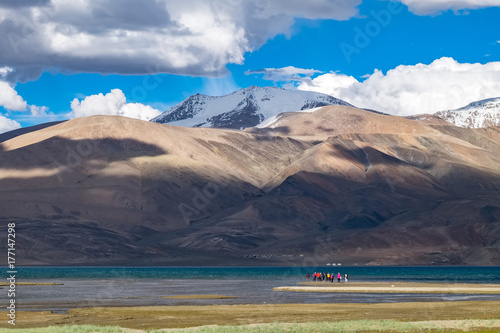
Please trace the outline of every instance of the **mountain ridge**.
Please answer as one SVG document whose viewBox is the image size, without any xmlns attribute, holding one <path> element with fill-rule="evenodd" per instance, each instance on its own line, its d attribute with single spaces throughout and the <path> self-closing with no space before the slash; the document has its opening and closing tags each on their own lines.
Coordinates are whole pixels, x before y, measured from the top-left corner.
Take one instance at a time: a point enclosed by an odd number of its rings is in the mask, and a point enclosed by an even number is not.
<svg viewBox="0 0 500 333">
<path fill-rule="evenodd" d="M 296 90 L 287 90 L 282 88 L 253 86 L 222 96 L 210 96 L 199 94 L 193 95 L 150 121 L 188 127 L 208 127 L 242 129 L 256 126 L 273 116 L 283 112 L 299 111 L 329 105 L 342 105 L 351 106 L 350 104 L 332 96 L 319 93 Z"/>
<path fill-rule="evenodd" d="M 463 107 L 453 110 L 448 110 L 436 112 L 434 115 L 439 117 L 459 127 L 472 128 L 483 128 L 493 126 L 500 126 L 500 97 L 495 98 L 491 98 L 473 102 Z"/>
<path fill-rule="evenodd" d="M 288 265 L 322 265 L 326 262 L 341 262 L 346 265 L 500 265 L 500 207 L 498 200 L 500 185 L 500 128 L 469 129 L 452 126 L 436 126 L 400 117 L 377 114 L 347 106 L 333 105 L 313 111 L 284 114 L 287 123 L 274 128 L 239 131 L 224 129 L 179 127 L 114 116 L 98 116 L 75 119 L 0 142 L 0 221 L 18 225 L 17 254 L 20 265 Z"/>
</svg>

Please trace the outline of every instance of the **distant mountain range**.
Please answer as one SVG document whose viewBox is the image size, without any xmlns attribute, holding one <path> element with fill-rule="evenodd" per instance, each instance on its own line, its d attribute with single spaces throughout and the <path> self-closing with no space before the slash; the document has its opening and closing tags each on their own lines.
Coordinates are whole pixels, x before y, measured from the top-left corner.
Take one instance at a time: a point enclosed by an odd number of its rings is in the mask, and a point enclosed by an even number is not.
<svg viewBox="0 0 500 333">
<path fill-rule="evenodd" d="M 99 116 L 79 118 L 6 137 L 0 144 L 0 220 L 3 224 L 16 223 L 16 264 L 21 265 L 253 265 L 319 266 L 329 262 L 340 262 L 346 265 L 500 265 L 500 132 L 498 128 L 472 129 L 457 127 L 432 116 L 426 121 L 379 114 L 343 105 L 329 105 L 312 112 L 287 112 L 262 126 L 241 131 L 221 129 L 179 127 L 114 116 Z M 253 88 L 251 100 L 263 101 Z M 7 242 L 2 242 L 0 252 L 7 254 Z M 1 228 L 0 238 L 6 239 L 7 228 Z"/>
<path fill-rule="evenodd" d="M 224 96 L 210 96 L 198 94 L 191 96 L 150 121 L 154 122 L 186 127 L 204 127 L 242 129 L 253 127 L 265 127 L 278 119 L 285 113 L 290 112 L 314 110 L 319 107 L 330 105 L 336 105 L 353 106 L 347 102 L 329 95 L 314 92 L 295 90 L 289 90 L 273 87 L 261 87 L 254 86 L 239 90 Z M 464 107 L 454 110 L 440 111 L 432 115 L 460 127 L 471 128 L 483 128 L 491 126 L 500 126 L 500 98 L 493 98 L 471 103 Z M 420 119 L 429 118 L 431 115 L 413 115 L 409 119 Z M 376 111 L 364 109 L 371 112 L 380 113 Z"/>
<path fill-rule="evenodd" d="M 314 92 L 295 90 L 289 90 L 273 87 L 261 87 L 253 86 L 248 88 L 239 90 L 228 95 L 216 97 L 198 94 L 192 96 L 151 120 L 153 122 L 188 127 L 207 127 L 241 129 L 257 126 L 266 120 L 281 113 L 306 110 L 329 105 L 341 105 L 352 106 L 348 103 L 329 95 Z"/>
<path fill-rule="evenodd" d="M 500 98 L 478 101 L 460 109 L 404 118 L 356 108 L 332 96 L 295 90 L 251 87 L 219 98 L 195 94 L 150 122 L 114 116 L 95 116 L 45 124 L 0 134 L 0 219 L 4 224 L 15 222 L 19 232 L 16 238 L 16 264 L 25 265 L 320 265 L 326 262 L 377 265 L 500 265 L 500 128 L 489 126 L 499 125 Z M 5 242 L 0 248 L 7 254 Z"/>
<path fill-rule="evenodd" d="M 500 126 L 500 98 L 492 98 L 479 101 L 473 102 L 466 106 L 458 109 L 442 111 L 435 113 L 435 115 L 457 126 L 467 128 L 483 128 L 493 126 Z"/>
</svg>

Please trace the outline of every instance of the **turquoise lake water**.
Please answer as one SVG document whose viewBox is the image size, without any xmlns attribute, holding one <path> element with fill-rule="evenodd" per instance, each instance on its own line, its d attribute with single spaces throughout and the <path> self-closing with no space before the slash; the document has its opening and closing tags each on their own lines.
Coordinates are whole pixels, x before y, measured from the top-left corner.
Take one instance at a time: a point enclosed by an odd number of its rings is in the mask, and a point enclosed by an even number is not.
<svg viewBox="0 0 500 333">
<path fill-rule="evenodd" d="M 296 277 L 299 281 L 308 273 L 319 272 L 349 274 L 351 281 L 394 281 L 417 282 L 443 282 L 466 283 L 500 283 L 500 267 L 371 267 L 323 266 L 325 267 L 24 267 L 18 268 L 18 278 L 23 279 L 118 279 L 248 279 L 271 279 Z"/>
<path fill-rule="evenodd" d="M 273 291 L 273 287 L 294 286 L 306 280 L 306 273 L 322 272 L 348 274 L 350 282 L 372 281 L 466 283 L 500 283 L 500 267 L 362 267 L 327 266 L 323 267 L 18 267 L 17 282 L 54 282 L 62 285 L 32 286 L 16 286 L 16 302 L 19 310 L 47 310 L 64 313 L 71 308 L 113 306 L 207 305 L 214 304 L 271 304 L 292 303 L 296 304 L 337 303 L 419 302 L 448 301 L 500 300 L 500 295 L 422 294 L 388 294 L 287 292 Z M 186 300 L 162 298 L 163 296 L 186 295 L 197 295 L 200 294 L 217 294 L 237 297 L 231 299 L 209 300 L 192 299 Z"/>
</svg>

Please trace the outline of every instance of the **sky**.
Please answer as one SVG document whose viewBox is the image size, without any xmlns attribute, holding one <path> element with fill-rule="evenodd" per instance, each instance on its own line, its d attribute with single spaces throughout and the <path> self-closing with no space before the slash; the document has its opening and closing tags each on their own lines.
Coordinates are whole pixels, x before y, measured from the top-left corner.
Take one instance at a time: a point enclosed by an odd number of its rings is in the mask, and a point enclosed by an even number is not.
<svg viewBox="0 0 500 333">
<path fill-rule="evenodd" d="M 500 96 L 500 0 L 213 0 L 0 0 L 0 133 L 42 123 L 98 114 L 119 115 L 148 120 L 196 93 L 219 96 L 253 85 L 315 91 L 332 95 L 359 107 L 368 108 L 402 116 L 458 108 L 478 100 Z"/>
</svg>

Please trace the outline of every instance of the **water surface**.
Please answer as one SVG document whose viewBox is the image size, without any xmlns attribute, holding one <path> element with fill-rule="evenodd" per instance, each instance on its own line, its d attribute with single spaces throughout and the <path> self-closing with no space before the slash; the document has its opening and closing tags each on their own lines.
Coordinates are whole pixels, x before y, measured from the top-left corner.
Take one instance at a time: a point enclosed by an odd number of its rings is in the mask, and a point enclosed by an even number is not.
<svg viewBox="0 0 500 333">
<path fill-rule="evenodd" d="M 20 267 L 17 274 L 19 282 L 56 282 L 64 285 L 44 286 L 18 286 L 17 300 L 18 310 L 43 310 L 64 311 L 71 308 L 97 306 L 181 305 L 299 303 L 303 304 L 326 303 L 363 303 L 420 301 L 500 300 L 500 295 L 420 294 L 380 294 L 281 292 L 273 291 L 273 287 L 294 285 L 306 280 L 306 273 L 318 272 L 349 274 L 350 281 L 409 282 L 472 283 L 500 283 L 500 267 L 360 267 L 327 266 L 323 267 Z M 238 297 L 233 299 L 183 300 L 162 298 L 162 296 L 185 295 L 197 294 L 216 294 Z"/>
</svg>

